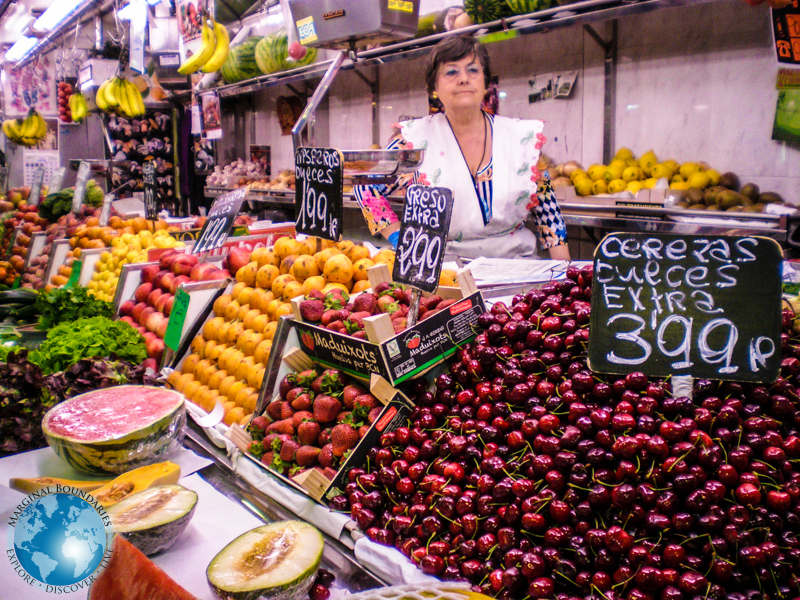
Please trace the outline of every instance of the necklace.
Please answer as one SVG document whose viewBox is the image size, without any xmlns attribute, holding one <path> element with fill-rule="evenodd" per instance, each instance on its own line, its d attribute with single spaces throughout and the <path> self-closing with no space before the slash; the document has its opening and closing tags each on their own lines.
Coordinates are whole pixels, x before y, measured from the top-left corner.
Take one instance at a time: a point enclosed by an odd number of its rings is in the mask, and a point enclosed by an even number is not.
<svg viewBox="0 0 800 600">
<path fill-rule="evenodd" d="M 480 111 L 483 117 L 484 131 L 482 154 L 477 166 L 474 175 L 472 172 L 467 161 L 460 143 L 458 143 L 458 139 L 446 114 L 445 117 L 457 143 L 463 159 L 473 180 L 473 184 L 476 185 L 476 178 L 485 157 L 487 137 L 488 135 L 487 117 L 483 111 Z"/>
</svg>

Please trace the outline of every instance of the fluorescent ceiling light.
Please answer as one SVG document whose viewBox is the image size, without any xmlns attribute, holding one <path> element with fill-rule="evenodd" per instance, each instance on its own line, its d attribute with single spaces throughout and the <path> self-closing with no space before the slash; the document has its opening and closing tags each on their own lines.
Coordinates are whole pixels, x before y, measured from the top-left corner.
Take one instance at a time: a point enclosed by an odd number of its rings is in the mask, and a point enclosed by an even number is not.
<svg viewBox="0 0 800 600">
<path fill-rule="evenodd" d="M 155 6 L 159 4 L 162 0 L 147 0 L 147 3 L 152 6 Z"/>
<path fill-rule="evenodd" d="M 52 30 L 60 23 L 76 8 L 85 1 L 83 0 L 56 0 L 34 23 L 33 28 L 38 31 L 43 32 Z"/>
<path fill-rule="evenodd" d="M 127 4 L 117 13 L 117 17 L 122 21 L 127 21 L 131 19 L 133 9 L 131 4 Z"/>
<path fill-rule="evenodd" d="M 4 58 L 8 61 L 13 62 L 19 61 L 21 59 L 30 52 L 37 43 L 37 38 L 22 36 L 17 41 L 5 54 Z"/>
</svg>

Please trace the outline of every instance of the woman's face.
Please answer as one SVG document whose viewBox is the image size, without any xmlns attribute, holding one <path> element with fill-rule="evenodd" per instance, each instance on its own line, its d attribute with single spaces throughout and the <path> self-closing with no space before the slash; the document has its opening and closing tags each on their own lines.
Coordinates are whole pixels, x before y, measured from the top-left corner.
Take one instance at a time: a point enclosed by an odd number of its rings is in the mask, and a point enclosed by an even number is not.
<svg viewBox="0 0 800 600">
<path fill-rule="evenodd" d="M 484 98 L 486 91 L 483 68 L 478 58 L 473 54 L 456 61 L 444 63 L 439 66 L 435 89 L 441 102 L 445 108 L 445 112 L 455 110 L 475 108 L 479 108 Z"/>
</svg>

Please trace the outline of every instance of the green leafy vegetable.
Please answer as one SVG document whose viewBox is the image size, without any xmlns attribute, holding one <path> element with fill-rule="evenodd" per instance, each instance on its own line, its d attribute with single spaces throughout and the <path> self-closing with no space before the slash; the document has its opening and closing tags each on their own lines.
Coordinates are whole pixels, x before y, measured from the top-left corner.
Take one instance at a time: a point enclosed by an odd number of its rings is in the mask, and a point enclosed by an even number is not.
<svg viewBox="0 0 800 600">
<path fill-rule="evenodd" d="M 30 352 L 30 360 L 40 366 L 45 374 L 62 371 L 84 358 L 115 358 L 129 361 L 135 364 L 142 363 L 147 357 L 146 347 L 142 336 L 126 322 L 114 321 L 106 317 L 81 318 L 73 322 L 64 322 L 49 331 L 46 339 L 37 351 Z"/>
<path fill-rule="evenodd" d="M 61 323 L 69 322 L 88 317 L 97 316 L 112 318 L 114 313 L 113 303 L 100 300 L 89 294 L 87 288 L 78 286 L 69 288 L 56 288 L 46 293 L 40 293 L 35 303 L 35 310 L 40 314 L 37 328 L 41 330 L 47 330 Z"/>
</svg>

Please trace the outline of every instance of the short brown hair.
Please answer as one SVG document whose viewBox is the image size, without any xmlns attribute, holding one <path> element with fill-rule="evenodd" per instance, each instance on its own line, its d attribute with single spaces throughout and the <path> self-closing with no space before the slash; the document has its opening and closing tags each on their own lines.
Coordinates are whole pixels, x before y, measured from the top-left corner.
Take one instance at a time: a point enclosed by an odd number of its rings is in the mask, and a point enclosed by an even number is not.
<svg viewBox="0 0 800 600">
<path fill-rule="evenodd" d="M 427 92 L 431 95 L 435 89 L 439 68 L 443 64 L 460 60 L 468 55 L 474 55 L 482 65 L 484 76 L 484 85 L 488 89 L 491 79 L 491 71 L 489 55 L 484 45 L 472 37 L 461 35 L 456 35 L 442 40 L 435 46 L 429 57 L 425 75 Z"/>
</svg>

